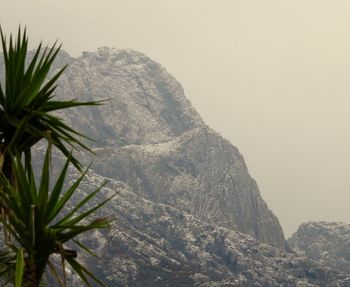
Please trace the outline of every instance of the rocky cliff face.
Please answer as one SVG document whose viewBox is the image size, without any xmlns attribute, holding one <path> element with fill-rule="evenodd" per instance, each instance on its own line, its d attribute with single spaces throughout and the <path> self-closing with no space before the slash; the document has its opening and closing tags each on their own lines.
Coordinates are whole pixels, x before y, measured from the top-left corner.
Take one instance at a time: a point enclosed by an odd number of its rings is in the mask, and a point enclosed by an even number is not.
<svg viewBox="0 0 350 287">
<path fill-rule="evenodd" d="M 59 68 L 65 63 L 69 63 L 69 67 L 61 79 L 57 95 L 63 98 L 77 97 L 81 100 L 90 100 L 109 99 L 103 106 L 72 110 L 65 114 L 68 121 L 79 130 L 98 141 L 93 146 L 97 155 L 92 168 L 97 174 L 124 182 L 138 195 L 157 203 L 163 203 L 193 215 L 197 218 L 215 225 L 247 233 L 262 241 L 285 249 L 284 235 L 278 221 L 261 197 L 255 181 L 250 177 L 243 158 L 237 149 L 215 132 L 208 128 L 186 98 L 180 84 L 161 66 L 142 54 L 131 50 L 119 50 L 103 48 L 94 53 L 86 52 L 78 59 L 70 58 L 68 54 L 62 52 L 56 64 Z"/>
<path fill-rule="evenodd" d="M 300 254 L 308 257 L 311 259 L 338 270 L 350 273 L 350 225 L 348 224 L 337 222 L 309 222 L 301 225 L 296 232 L 288 241 L 293 249 Z"/>
<path fill-rule="evenodd" d="M 144 287 L 163 286 L 183 287 L 187 286 L 236 287 L 265 286 L 273 287 L 316 286 L 350 286 L 350 281 L 346 274 L 321 266 L 307 258 L 286 252 L 281 249 L 260 242 L 251 236 L 201 221 L 197 217 L 167 205 L 150 201 L 134 193 L 128 186 L 112 179 L 109 185 L 100 196 L 104 198 L 119 190 L 119 196 L 112 200 L 103 210 L 104 215 L 108 215 L 116 218 L 109 233 L 97 233 L 84 237 L 85 243 L 93 247 L 95 251 L 101 255 L 100 260 L 93 258 L 85 258 L 85 262 L 110 286 L 140 286 Z M 93 186 L 98 186 L 104 178 L 90 171 L 86 185 L 82 187 L 82 193 L 87 192 Z M 78 278 L 73 278 L 72 286 L 81 286 Z"/>
</svg>

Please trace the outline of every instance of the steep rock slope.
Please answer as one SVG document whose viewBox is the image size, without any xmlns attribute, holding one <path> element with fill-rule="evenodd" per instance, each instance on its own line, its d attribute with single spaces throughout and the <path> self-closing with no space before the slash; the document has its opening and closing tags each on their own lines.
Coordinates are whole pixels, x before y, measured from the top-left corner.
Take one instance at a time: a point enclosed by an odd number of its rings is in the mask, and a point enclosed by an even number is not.
<svg viewBox="0 0 350 287">
<path fill-rule="evenodd" d="M 310 258 L 311 259 L 338 270 L 350 273 L 350 225 L 339 222 L 309 222 L 307 223 L 303 223 L 288 241 L 292 248 L 297 252 Z"/>
<path fill-rule="evenodd" d="M 242 156 L 237 149 L 219 135 L 206 126 L 184 95 L 181 85 L 161 66 L 142 54 L 131 50 L 121 50 L 102 48 L 95 53 L 85 52 L 82 57 L 75 59 L 63 52 L 56 63 L 57 68 L 68 62 L 69 67 L 62 78 L 57 93 L 59 97 L 68 98 L 76 97 L 82 100 L 110 99 L 104 106 L 69 111 L 65 116 L 77 129 L 98 140 L 94 146 L 97 156 L 93 166 L 94 171 L 98 174 L 116 179 L 129 185 L 138 195 L 155 202 L 169 205 L 193 215 L 200 219 L 220 226 L 250 234 L 262 241 L 285 249 L 284 235 L 278 221 L 262 199 L 255 181 L 249 175 Z"/>
<path fill-rule="evenodd" d="M 142 54 L 131 50 L 121 50 L 101 48 L 95 53 L 85 51 L 79 59 L 69 58 L 68 54 L 62 52 L 56 62 L 56 67 L 61 67 L 65 63 L 69 63 L 69 67 L 61 79 L 57 95 L 68 99 L 74 97 L 84 100 L 108 99 L 105 105 L 87 110 L 78 109 L 67 113 L 73 124 L 80 128 L 88 135 L 97 140 L 97 143 L 103 146 L 107 144 L 143 144 L 165 142 L 191 129 L 205 126 L 202 120 L 185 97 L 181 85 L 158 64 Z"/>
<path fill-rule="evenodd" d="M 85 243 L 91 246 L 101 255 L 100 260 L 93 258 L 85 258 L 85 262 L 110 286 L 168 286 L 172 287 L 199 286 L 238 286 L 242 287 L 257 286 L 289 286 L 323 286 L 350 286 L 350 281 L 346 274 L 321 266 L 307 258 L 291 254 L 270 245 L 261 243 L 251 236 L 204 222 L 186 212 L 182 212 L 168 205 L 156 203 L 145 199 L 132 192 L 130 188 L 121 182 L 111 180 L 109 185 L 100 196 L 103 198 L 119 190 L 119 195 L 103 209 L 103 213 L 116 218 L 108 235 L 99 232 L 85 237 Z M 80 192 L 87 192 L 92 186 L 96 186 L 105 178 L 90 172 L 88 176 L 89 180 Z M 73 286 L 80 286 L 78 279 L 73 277 Z"/>
</svg>

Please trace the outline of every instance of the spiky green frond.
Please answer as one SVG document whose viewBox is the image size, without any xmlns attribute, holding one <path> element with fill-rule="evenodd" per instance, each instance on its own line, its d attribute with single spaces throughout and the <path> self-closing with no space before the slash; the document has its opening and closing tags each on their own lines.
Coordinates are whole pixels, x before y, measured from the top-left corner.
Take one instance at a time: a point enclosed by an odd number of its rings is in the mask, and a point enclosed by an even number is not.
<svg viewBox="0 0 350 287">
<path fill-rule="evenodd" d="M 66 208 L 73 194 L 75 194 L 87 171 L 87 170 L 66 190 L 63 189 L 63 184 L 69 165 L 69 160 L 68 158 L 51 190 L 50 188 L 50 145 L 47 150 L 41 173 L 40 182 L 36 184 L 33 176 L 34 172 L 33 170 L 29 173 L 26 172 L 19 153 L 10 157 L 13 164 L 13 169 L 17 184 L 15 187 L 2 175 L 1 182 L 3 186 L 3 192 L 0 193 L 0 205 L 10 212 L 6 221 L 4 218 L 0 217 L 1 222 L 8 228 L 10 233 L 24 251 L 25 260 L 33 260 L 38 268 L 38 273 L 42 275 L 48 263 L 50 256 L 55 253 L 60 254 L 63 259 L 68 262 L 79 275 L 84 282 L 88 282 L 88 278 L 103 286 L 102 282 L 98 279 L 75 259 L 75 254 L 64 249 L 64 244 L 68 242 L 75 242 L 81 251 L 86 251 L 92 254 L 92 251 L 78 240 L 77 236 L 83 233 L 96 229 L 105 228 L 109 226 L 110 218 L 91 218 L 95 211 L 108 202 L 110 197 L 88 208 L 86 204 L 90 202 L 98 193 L 105 184 L 104 183 L 94 191 L 83 198 L 74 206 L 68 211 Z"/>
<path fill-rule="evenodd" d="M 89 106 L 101 104 L 101 102 L 92 101 L 88 102 L 81 102 L 75 99 L 66 101 L 60 101 L 54 100 L 54 95 L 57 85 L 57 81 L 66 67 L 64 67 L 55 74 L 47 81 L 48 75 L 53 63 L 59 52 L 61 47 L 55 43 L 52 47 L 43 49 L 41 43 L 37 48 L 32 59 L 27 64 L 28 58 L 28 38 L 25 28 L 23 31 L 19 28 L 16 40 L 11 34 L 8 42 L 0 26 L 0 33 L 5 69 L 5 77 L 3 87 L 0 83 L 0 152 L 16 151 L 21 153 L 27 151 L 36 143 L 41 139 L 45 138 L 52 142 L 65 156 L 69 156 L 69 150 L 73 147 L 79 146 L 87 150 L 90 150 L 82 141 L 83 135 L 71 128 L 60 118 L 51 114 L 51 112 L 79 106 Z M 77 168 L 81 168 L 79 162 L 73 155 L 69 158 Z"/>
</svg>

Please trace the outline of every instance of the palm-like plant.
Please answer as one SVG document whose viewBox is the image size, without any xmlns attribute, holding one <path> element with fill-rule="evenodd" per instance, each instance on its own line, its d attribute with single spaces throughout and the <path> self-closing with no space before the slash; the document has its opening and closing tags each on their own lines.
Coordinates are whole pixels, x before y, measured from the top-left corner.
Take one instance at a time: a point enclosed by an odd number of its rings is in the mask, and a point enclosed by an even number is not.
<svg viewBox="0 0 350 287">
<path fill-rule="evenodd" d="M 57 81 L 65 68 L 60 69 L 49 81 L 47 78 L 50 69 L 57 55 L 60 50 L 60 46 L 56 48 L 56 43 L 50 48 L 42 49 L 41 43 L 38 47 L 31 60 L 26 64 L 27 58 L 28 40 L 25 29 L 23 33 L 19 27 L 16 41 L 11 36 L 8 43 L 0 26 L 0 32 L 5 68 L 5 77 L 3 87 L 0 82 L 0 171 L 3 170 L 6 176 L 10 177 L 11 171 L 11 165 L 10 160 L 7 156 L 9 152 L 13 152 L 24 153 L 26 157 L 26 164 L 30 164 L 30 150 L 33 145 L 43 138 L 49 139 L 67 158 L 70 153 L 70 146 L 75 147 L 77 144 L 85 149 L 89 148 L 78 139 L 82 135 L 64 123 L 62 119 L 52 114 L 52 112 L 63 109 L 84 105 L 95 105 L 100 102 L 80 102 L 76 100 L 64 101 L 60 101 L 54 100 L 54 93 L 57 86 Z M 80 168 L 79 161 L 73 156 L 68 157 L 78 169 Z"/>
<path fill-rule="evenodd" d="M 64 246 L 69 241 L 73 241 L 84 250 L 89 251 L 82 243 L 76 240 L 76 236 L 84 232 L 97 228 L 105 228 L 108 224 L 108 219 L 104 218 L 94 220 L 86 224 L 87 217 L 104 204 L 107 200 L 78 215 L 79 210 L 96 195 L 100 188 L 94 191 L 80 202 L 69 212 L 63 215 L 67 203 L 78 187 L 86 172 L 67 190 L 63 193 L 63 184 L 70 161 L 81 172 L 81 166 L 78 160 L 70 153 L 70 149 L 79 146 L 86 150 L 90 149 L 80 140 L 83 135 L 66 125 L 62 119 L 51 113 L 59 110 L 84 105 L 96 105 L 100 102 L 58 101 L 54 99 L 54 93 L 57 86 L 57 81 L 65 68 L 60 69 L 50 80 L 46 78 L 61 47 L 55 44 L 50 48 L 43 49 L 40 43 L 29 63 L 27 58 L 28 40 L 26 33 L 19 28 L 17 38 L 13 39 L 11 34 L 8 43 L 0 27 L 0 35 L 5 68 L 5 78 L 0 88 L 0 219 L 3 226 L 5 241 L 12 249 L 12 253 L 5 251 L 0 254 L 0 276 L 14 280 L 15 287 L 24 286 L 38 286 L 46 267 L 49 266 L 54 275 L 58 275 L 55 267 L 50 260 L 50 256 L 55 253 L 60 254 L 64 273 L 65 262 L 69 263 L 87 285 L 89 285 L 89 278 L 102 285 L 99 280 L 76 260 L 77 251 L 67 250 Z M 47 152 L 42 171 L 40 185 L 36 186 L 31 160 L 31 149 L 40 139 L 47 139 L 50 147 Z M 49 166 L 51 149 L 52 145 L 56 146 L 67 159 L 66 163 L 52 190 L 49 190 Z M 61 279 L 56 276 L 60 285 L 65 286 L 65 276 Z"/>
<path fill-rule="evenodd" d="M 70 210 L 64 209 L 86 174 L 86 169 L 82 174 L 65 192 L 63 188 L 69 164 L 69 159 L 67 160 L 51 190 L 49 186 L 50 178 L 50 148 L 48 148 L 42 169 L 40 184 L 36 184 L 33 171 L 27 173 L 18 153 L 11 157 L 16 184 L 14 187 L 6 177 L 2 176 L 3 191 L 0 195 L 0 203 L 9 213 L 8 220 L 0 215 L 0 221 L 6 226 L 9 233 L 13 238 L 10 246 L 14 253 L 18 253 L 17 266 L 23 266 L 23 287 L 37 287 L 47 266 L 48 266 L 60 285 L 65 287 L 65 276 L 61 277 L 56 274 L 65 273 L 65 262 L 68 262 L 86 284 L 90 287 L 89 278 L 104 287 L 103 283 L 77 261 L 77 251 L 66 249 L 65 244 L 71 241 L 78 245 L 80 249 L 91 252 L 86 246 L 77 239 L 78 235 L 94 229 L 105 228 L 109 225 L 109 218 L 99 218 L 88 221 L 90 216 L 111 198 L 108 198 L 90 208 L 85 205 L 100 191 L 104 184 L 85 197 Z M 60 254 L 63 272 L 58 272 L 50 259 L 52 254 Z M 13 260 L 13 257 L 8 260 Z"/>
</svg>

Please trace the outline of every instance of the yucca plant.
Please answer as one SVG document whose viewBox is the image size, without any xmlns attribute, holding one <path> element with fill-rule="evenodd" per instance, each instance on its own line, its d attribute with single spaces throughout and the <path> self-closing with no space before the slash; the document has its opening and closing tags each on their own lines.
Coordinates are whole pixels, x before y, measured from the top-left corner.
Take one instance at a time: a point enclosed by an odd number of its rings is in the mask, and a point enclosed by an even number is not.
<svg viewBox="0 0 350 287">
<path fill-rule="evenodd" d="M 64 213 L 65 207 L 71 197 L 76 191 L 86 172 L 67 190 L 63 192 L 63 184 L 69 164 L 72 163 L 78 170 L 83 171 L 80 163 L 69 150 L 79 147 L 90 150 L 82 141 L 82 135 L 64 123 L 63 119 L 52 113 L 59 110 L 85 105 L 90 106 L 99 104 L 101 102 L 81 102 L 76 100 L 60 101 L 54 99 L 57 82 L 65 67 L 48 79 L 49 71 L 61 48 L 55 44 L 42 50 L 41 43 L 29 59 L 28 55 L 28 38 L 25 30 L 18 29 L 17 38 L 10 36 L 8 42 L 0 27 L 0 34 L 5 70 L 5 77 L 0 83 L 0 218 L 5 243 L 12 251 L 4 250 L 0 255 L 0 278 L 18 287 L 38 286 L 44 272 L 49 267 L 60 286 L 65 286 L 65 265 L 67 261 L 89 287 L 89 279 L 103 285 L 96 277 L 76 260 L 77 251 L 65 249 L 66 243 L 70 241 L 75 242 L 82 250 L 91 251 L 75 238 L 82 233 L 98 228 L 105 228 L 108 224 L 108 219 L 104 218 L 96 219 L 86 223 L 87 218 L 104 204 L 107 200 L 79 214 L 79 210 L 98 193 L 101 187 L 87 196 L 68 213 Z M 42 139 L 47 139 L 49 146 L 42 169 L 40 184 L 36 186 L 31 159 L 31 148 Z M 66 163 L 52 190 L 49 190 L 50 156 L 52 145 L 59 149 L 67 159 Z M 58 273 L 50 258 L 55 253 L 61 256 L 63 273 Z"/>
<path fill-rule="evenodd" d="M 0 170 L 14 186 L 14 181 L 10 153 L 25 154 L 25 169 L 30 170 L 31 162 L 31 147 L 42 139 L 49 139 L 65 156 L 70 158 L 71 162 L 81 171 L 81 166 L 79 162 L 73 155 L 69 156 L 71 149 L 79 146 L 86 150 L 90 150 L 81 140 L 82 135 L 70 127 L 59 117 L 51 113 L 55 111 L 85 105 L 96 105 L 100 102 L 80 102 L 76 100 L 64 101 L 56 101 L 54 97 L 58 79 L 63 72 L 65 67 L 58 71 L 51 79 L 47 78 L 51 67 L 61 48 L 55 44 L 51 48 L 47 47 L 43 50 L 40 44 L 29 61 L 28 56 L 28 38 L 25 30 L 18 29 L 17 39 L 10 35 L 8 42 L 0 26 L 0 34 L 5 71 L 5 76 L 2 84 L 0 83 Z M 6 218 L 6 210 L 0 206 L 0 213 Z M 7 231 L 4 227 L 4 237 L 7 242 Z M 2 188 L 0 183 L 0 193 Z"/>
<path fill-rule="evenodd" d="M 68 203 L 77 190 L 87 171 L 86 169 L 77 180 L 68 188 L 64 191 L 64 184 L 70 161 L 68 158 L 57 179 L 50 190 L 50 146 L 47 151 L 42 169 L 40 183 L 36 184 L 34 172 L 26 172 L 21 157 L 18 153 L 11 157 L 16 184 L 14 187 L 5 176 L 0 177 L 3 185 L 3 191 L 0 195 L 0 204 L 8 211 L 9 215 L 6 219 L 0 215 L 0 220 L 6 227 L 13 240 L 9 246 L 17 257 L 16 280 L 21 280 L 18 286 L 33 287 L 38 287 L 46 268 L 49 268 L 60 286 L 66 286 L 65 269 L 66 262 L 74 269 L 87 286 L 91 286 L 90 280 L 104 287 L 102 282 L 91 272 L 77 261 L 77 251 L 65 248 L 68 242 L 76 243 L 78 249 L 92 253 L 92 251 L 77 239 L 80 234 L 96 229 L 109 227 L 109 218 L 97 218 L 89 220 L 92 214 L 106 203 L 110 197 L 91 207 L 85 206 L 100 191 L 104 184 L 83 198 L 71 209 L 65 209 Z M 57 267 L 50 259 L 53 254 L 58 254 L 61 259 L 62 270 L 58 272 Z M 15 261 L 13 257 L 8 260 Z"/>
<path fill-rule="evenodd" d="M 60 46 L 56 47 L 56 42 L 51 48 L 47 47 L 42 50 L 42 44 L 39 44 L 30 61 L 28 58 L 28 38 L 26 34 L 26 30 L 22 31 L 19 27 L 16 40 L 10 35 L 8 42 L 0 26 L 0 32 L 5 71 L 5 78 L 2 86 L 0 82 L 0 171 L 2 170 L 7 177 L 10 177 L 11 171 L 11 162 L 8 156 L 8 152 L 13 152 L 24 153 L 26 157 L 26 163 L 30 165 L 30 150 L 33 145 L 43 138 L 50 139 L 53 145 L 57 147 L 67 158 L 70 153 L 71 147 L 81 146 L 84 149 L 90 150 L 81 140 L 81 134 L 70 127 L 59 117 L 52 114 L 52 112 L 60 110 L 84 105 L 85 106 L 98 105 L 101 102 L 81 102 L 74 99 L 67 101 L 59 101 L 54 99 L 55 91 L 57 85 L 57 81 L 66 67 L 61 69 L 48 80 L 48 74 L 56 57 L 60 50 Z M 68 157 L 76 167 L 80 170 L 80 165 L 78 160 L 73 156 Z"/>
</svg>

